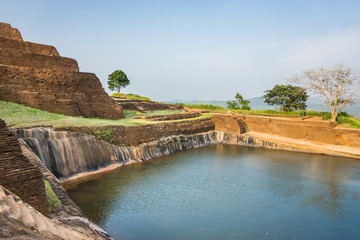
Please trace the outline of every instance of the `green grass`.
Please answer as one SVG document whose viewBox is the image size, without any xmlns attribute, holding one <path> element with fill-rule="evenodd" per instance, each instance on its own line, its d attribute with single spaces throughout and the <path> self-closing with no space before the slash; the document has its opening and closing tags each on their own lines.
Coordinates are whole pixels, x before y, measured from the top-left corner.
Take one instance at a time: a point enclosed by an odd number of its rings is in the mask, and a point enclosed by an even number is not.
<svg viewBox="0 0 360 240">
<path fill-rule="evenodd" d="M 203 110 L 221 110 L 225 111 L 226 109 L 221 106 L 217 105 L 207 104 L 189 104 L 179 103 L 175 103 L 175 105 L 178 105 L 191 108 Z"/>
<path fill-rule="evenodd" d="M 349 128 L 355 128 L 360 129 L 360 118 L 356 118 L 351 116 L 349 117 L 339 116 L 337 119 L 338 126 Z"/>
<path fill-rule="evenodd" d="M 54 192 L 49 182 L 45 180 L 44 181 L 46 194 L 48 206 L 48 209 L 50 213 L 55 213 L 60 209 L 61 203 L 61 202 L 58 197 Z"/>
<path fill-rule="evenodd" d="M 142 100 L 153 101 L 150 98 L 142 96 L 135 94 L 126 94 L 120 93 L 120 95 L 117 94 L 119 93 L 114 93 L 110 96 L 113 97 L 118 97 L 118 96 L 122 97 L 126 97 L 126 99 L 135 99 Z"/>
<path fill-rule="evenodd" d="M 158 123 L 161 121 L 149 121 L 142 119 L 131 119 L 130 116 L 136 116 L 136 111 L 124 110 L 124 114 L 127 118 L 117 120 L 113 120 L 94 118 L 89 118 L 69 116 L 61 114 L 52 113 L 37 109 L 10 102 L 0 101 L 0 119 L 4 120 L 9 127 L 21 128 L 40 127 L 66 128 L 69 127 L 84 126 L 88 127 L 95 126 L 114 126 L 118 125 L 125 126 L 133 126 Z M 181 111 L 167 110 L 162 111 L 155 111 L 151 113 L 147 115 L 161 115 L 166 114 L 181 113 Z M 204 118 L 204 116 L 200 116 L 192 119 L 199 119 Z"/>
<path fill-rule="evenodd" d="M 125 110 L 124 108 L 123 112 L 126 118 L 129 118 L 137 116 L 142 116 L 159 115 L 164 115 L 175 114 L 179 114 L 183 113 L 183 111 L 175 110 L 159 110 L 148 113 L 143 113 L 133 110 Z"/>
<path fill-rule="evenodd" d="M 222 112 L 226 112 L 230 111 L 234 113 L 245 114 L 269 114 L 273 115 L 292 116 L 302 116 L 302 113 L 305 112 L 307 116 L 320 117 L 324 120 L 330 120 L 332 115 L 328 112 L 310 111 L 300 111 L 282 112 L 274 110 L 244 110 L 238 109 L 232 110 L 226 109 L 218 105 L 204 104 L 189 105 L 181 103 L 175 103 L 178 105 L 203 110 L 208 110 Z M 337 123 L 339 127 L 353 128 L 360 129 L 360 118 L 354 117 L 350 115 L 345 112 L 340 112 L 337 118 Z"/>
<path fill-rule="evenodd" d="M 112 120 L 93 118 L 89 118 L 69 116 L 61 114 L 52 113 L 37 109 L 10 102 L 0 101 L 0 118 L 4 120 L 9 127 L 21 128 L 36 127 L 44 127 L 63 128 L 73 126 L 107 126 L 112 125 L 133 126 L 147 124 L 153 124 L 154 122 L 142 120 L 143 119 L 130 119 L 126 118 L 117 120 Z"/>
</svg>

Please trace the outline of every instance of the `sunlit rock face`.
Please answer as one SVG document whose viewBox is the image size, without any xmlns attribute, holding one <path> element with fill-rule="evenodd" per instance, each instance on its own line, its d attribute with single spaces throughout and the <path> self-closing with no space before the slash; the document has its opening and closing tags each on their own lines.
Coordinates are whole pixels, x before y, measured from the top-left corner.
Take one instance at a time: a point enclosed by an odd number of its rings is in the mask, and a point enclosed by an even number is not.
<svg viewBox="0 0 360 240">
<path fill-rule="evenodd" d="M 95 74 L 79 72 L 78 64 L 76 60 L 60 56 L 56 48 L 52 46 L 23 41 L 19 30 L 13 28 L 8 24 L 0 22 L 0 100 L 9 101 L 52 112 L 75 116 L 94 117 L 113 119 L 118 119 L 124 117 L 121 106 L 115 103 L 106 93 L 102 87 L 101 83 Z"/>
</svg>

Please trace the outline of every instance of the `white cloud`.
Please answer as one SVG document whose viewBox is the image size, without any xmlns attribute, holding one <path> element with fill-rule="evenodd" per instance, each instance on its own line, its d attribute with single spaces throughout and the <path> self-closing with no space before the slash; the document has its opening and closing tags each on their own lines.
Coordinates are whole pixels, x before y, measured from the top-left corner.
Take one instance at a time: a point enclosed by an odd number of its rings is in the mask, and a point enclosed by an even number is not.
<svg viewBox="0 0 360 240">
<path fill-rule="evenodd" d="M 305 70 L 308 68 L 314 68 L 323 66 L 326 67 L 331 67 L 336 64 L 341 63 L 356 68 L 360 67 L 360 25 L 346 30 L 333 32 L 328 34 L 312 38 L 303 39 L 294 41 L 294 43 L 290 45 L 290 48 L 280 57 L 280 62 L 291 65 L 295 64 L 300 67 L 307 68 L 301 70 Z"/>
</svg>

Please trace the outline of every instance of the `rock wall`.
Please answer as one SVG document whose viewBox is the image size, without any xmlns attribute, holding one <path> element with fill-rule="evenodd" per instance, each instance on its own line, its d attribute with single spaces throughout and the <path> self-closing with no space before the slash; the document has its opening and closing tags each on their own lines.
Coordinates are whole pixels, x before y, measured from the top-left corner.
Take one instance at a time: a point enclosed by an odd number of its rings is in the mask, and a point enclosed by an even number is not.
<svg viewBox="0 0 360 240">
<path fill-rule="evenodd" d="M 56 176 L 62 178 L 66 178 L 78 173 L 82 173 L 103 168 L 109 165 L 117 163 L 124 164 L 133 161 L 142 161 L 159 157 L 183 150 L 194 148 L 214 143 L 220 142 L 219 136 L 213 131 L 202 133 L 186 135 L 178 135 L 159 138 L 155 141 L 144 143 L 136 146 L 126 147 L 120 147 L 108 143 L 88 134 L 65 131 L 53 131 L 52 129 L 40 128 L 35 128 L 31 129 L 18 130 L 18 136 L 23 140 L 42 161 L 47 168 Z"/>
<path fill-rule="evenodd" d="M 83 73 L 72 71 L 58 71 L 47 69 L 29 68 L 25 67 L 5 66 L 0 66 L 0 99 L 13 102 L 52 112 L 75 116 L 95 117 L 104 118 L 117 119 L 123 116 L 121 107 L 114 103 L 103 90 L 100 82 L 94 74 L 90 73 Z"/>
<path fill-rule="evenodd" d="M 125 100 L 121 101 L 117 100 L 116 102 L 124 109 L 131 110 L 139 111 L 142 112 L 160 110 L 182 110 L 183 106 L 171 104 L 166 104 L 157 102 L 142 100 Z"/>
<path fill-rule="evenodd" d="M 79 68 L 77 63 L 74 59 L 57 56 L 51 56 L 40 54 L 21 51 L 14 49 L 8 49 L 0 48 L 0 62 L 4 65 L 20 66 L 22 67 L 37 68 L 59 70 L 70 71 L 74 71 L 78 72 Z"/>
<path fill-rule="evenodd" d="M 21 41 L 23 40 L 21 34 L 19 30 L 15 28 L 12 28 L 10 24 L 0 22 L 0 37 L 3 37 L 19 41 Z"/>
<path fill-rule="evenodd" d="M 0 37 L 0 45 L 2 49 L 12 49 L 25 52 L 44 55 L 49 56 L 60 56 L 58 52 L 55 47 L 52 46 L 35 43 L 22 41 L 23 40 L 17 40 L 11 39 L 1 36 Z M 1 27 L 1 22 L 0 24 L 0 29 Z"/>
<path fill-rule="evenodd" d="M 243 133 L 249 130 L 242 117 L 240 117 L 232 115 L 214 115 L 212 118 L 213 123 L 214 121 L 215 126 L 215 130 L 218 131 L 229 133 L 234 133 L 238 134 Z"/>
<path fill-rule="evenodd" d="M 0 100 L 9 101 L 52 112 L 75 116 L 94 117 L 113 119 L 118 119 L 123 117 L 122 108 L 111 99 L 103 89 L 99 80 L 94 74 L 79 72 L 78 63 L 73 59 L 59 56 L 58 52 L 54 47 L 50 46 L 26 42 L 23 41 L 20 33 L 17 29 L 11 28 L 9 24 L 0 23 Z"/>
<path fill-rule="evenodd" d="M 167 122 L 155 124 L 135 126 L 126 127 L 124 126 L 113 126 L 91 127 L 73 127 L 67 128 L 73 132 L 80 132 L 89 134 L 105 140 L 113 144 L 120 146 L 132 146 L 160 139 L 160 138 L 169 136 L 173 135 L 186 134 L 193 134 L 205 132 L 214 130 L 215 126 L 211 119 L 197 119 L 195 120 L 188 120 L 176 122 Z"/>
<path fill-rule="evenodd" d="M 48 214 L 48 210 L 47 201 L 43 179 L 41 173 L 37 167 L 32 164 L 22 153 L 18 142 L 14 135 L 6 128 L 5 122 L 0 119 L 0 185 L 1 185 L 18 195 L 26 202 L 42 213 L 46 215 Z"/>
<path fill-rule="evenodd" d="M 187 113 L 174 114 L 162 115 L 155 115 L 143 116 L 139 117 L 139 118 L 152 121 L 165 121 L 174 120 L 187 119 L 199 117 L 201 115 L 200 112 L 191 112 Z"/>
<path fill-rule="evenodd" d="M 330 122 L 324 121 L 313 121 L 310 119 L 303 120 L 299 119 L 285 119 L 265 117 L 245 116 L 238 116 L 235 117 L 243 120 L 249 128 L 252 131 L 271 134 L 296 139 L 303 139 L 318 142 L 329 144 L 344 145 L 355 147 L 360 147 L 360 129 L 350 129 L 337 127 L 333 127 Z M 217 116 L 220 120 L 215 122 L 215 129 L 221 131 L 238 134 L 238 124 L 234 121 L 233 123 L 226 121 L 226 117 L 222 115 Z M 226 122 L 230 125 L 225 129 L 220 128 Z"/>
</svg>

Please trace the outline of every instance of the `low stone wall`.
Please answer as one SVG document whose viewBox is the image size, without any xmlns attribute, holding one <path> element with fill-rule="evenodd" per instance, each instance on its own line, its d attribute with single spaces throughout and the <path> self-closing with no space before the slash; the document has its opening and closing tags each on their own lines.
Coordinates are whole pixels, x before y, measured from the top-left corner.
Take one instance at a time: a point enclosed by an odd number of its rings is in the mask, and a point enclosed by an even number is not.
<svg viewBox="0 0 360 240">
<path fill-rule="evenodd" d="M 245 116 L 244 120 L 248 126 L 252 131 L 267 133 L 281 136 L 286 137 L 298 139 L 304 139 L 312 141 L 320 142 L 324 143 L 340 145 L 346 145 L 354 147 L 360 147 L 360 129 L 351 129 L 335 127 L 336 128 L 332 127 L 330 123 L 326 121 L 312 121 L 292 120 L 278 119 L 253 117 Z"/>
<path fill-rule="evenodd" d="M 48 209 L 44 183 L 40 170 L 29 161 L 22 153 L 18 142 L 14 135 L 6 128 L 5 122 L 0 119 L 0 185 L 1 185 L 18 195 L 26 202 L 42 213 L 46 215 L 48 214 Z"/>
<path fill-rule="evenodd" d="M 304 120 L 298 119 L 285 119 L 265 117 L 243 116 L 235 115 L 235 117 L 244 121 L 251 131 L 270 134 L 285 137 L 298 139 L 302 139 L 329 144 L 344 145 L 355 147 L 360 147 L 360 129 L 352 129 L 333 127 L 328 121 L 311 121 L 311 119 Z M 218 115 L 219 120 L 215 122 L 215 129 L 221 131 L 232 133 L 239 133 L 238 126 L 236 121 L 228 121 L 226 115 Z"/>
<path fill-rule="evenodd" d="M 169 110 L 167 109 L 176 110 L 180 110 L 184 108 L 180 105 L 166 104 L 155 102 L 143 101 L 137 102 L 117 101 L 118 104 L 122 106 L 123 109 L 139 111 L 140 110 L 150 111 L 159 110 Z"/>
<path fill-rule="evenodd" d="M 221 114 L 223 115 L 214 115 L 212 118 L 213 123 L 214 121 L 215 126 L 215 130 L 218 131 L 229 133 L 234 133 L 239 134 L 248 131 L 248 128 L 244 122 L 244 118 L 232 115 L 225 115 Z"/>
<path fill-rule="evenodd" d="M 50 56 L 41 54 L 31 53 L 20 51 L 13 49 L 8 49 L 0 48 L 0 63 L 4 65 L 9 65 L 25 67 L 36 68 L 50 69 L 59 70 L 70 71 L 74 71 L 78 72 L 79 68 L 76 60 L 69 58 L 57 56 Z"/>
<path fill-rule="evenodd" d="M 173 114 L 163 115 L 159 115 L 145 116 L 139 117 L 146 120 L 155 121 L 163 121 L 176 120 L 194 118 L 198 117 L 201 115 L 200 112 L 192 112 L 188 113 Z"/>
<path fill-rule="evenodd" d="M 160 139 L 160 138 L 169 136 L 173 135 L 186 134 L 192 134 L 205 132 L 214 130 L 215 126 L 213 122 L 209 119 L 199 119 L 197 120 L 190 120 L 178 122 L 169 122 L 156 124 L 126 127 L 122 126 L 113 126 L 91 127 L 70 127 L 68 130 L 75 132 L 80 132 L 90 134 L 107 141 L 113 144 L 120 146 L 132 146 Z M 58 130 L 63 130 L 61 129 L 55 129 Z"/>
</svg>

